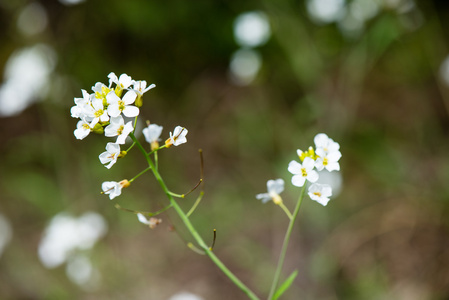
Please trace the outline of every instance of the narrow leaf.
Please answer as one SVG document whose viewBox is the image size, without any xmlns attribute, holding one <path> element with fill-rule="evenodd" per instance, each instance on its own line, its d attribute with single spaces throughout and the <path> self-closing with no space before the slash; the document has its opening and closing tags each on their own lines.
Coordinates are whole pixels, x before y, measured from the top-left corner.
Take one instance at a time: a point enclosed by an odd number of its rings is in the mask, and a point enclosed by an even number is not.
<svg viewBox="0 0 449 300">
<path fill-rule="evenodd" d="M 272 298 L 272 300 L 275 300 L 279 298 L 290 286 L 292 284 L 298 273 L 298 270 L 295 270 L 284 282 L 281 286 L 277 289 Z"/>
</svg>

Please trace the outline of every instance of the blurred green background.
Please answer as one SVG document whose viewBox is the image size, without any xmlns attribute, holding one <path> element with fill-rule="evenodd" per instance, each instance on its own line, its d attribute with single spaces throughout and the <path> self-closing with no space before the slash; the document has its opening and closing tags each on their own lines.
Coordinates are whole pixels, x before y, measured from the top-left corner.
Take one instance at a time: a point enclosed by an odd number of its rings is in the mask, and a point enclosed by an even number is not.
<svg viewBox="0 0 449 300">
<path fill-rule="evenodd" d="M 212 240 L 212 229 L 217 228 L 216 254 L 248 285 L 262 297 L 266 298 L 288 221 L 282 211 L 271 203 L 263 205 L 255 199 L 255 194 L 265 192 L 267 179 L 282 178 L 287 182 L 283 198 L 286 205 L 292 208 L 300 190 L 291 185 L 287 162 L 297 158 L 296 149 L 307 149 L 316 134 L 322 131 L 341 144 L 341 191 L 325 208 L 307 198 L 304 202 L 290 244 L 283 277 L 299 268 L 299 275 L 283 299 L 449 299 L 449 70 L 448 49 L 449 3 L 445 1 L 390 0 L 166 1 L 142 0 L 118 1 L 50 1 L 0 0 L 0 67 L 3 71 L 0 89 L 0 299 L 167 299 L 184 290 L 205 299 L 245 299 L 244 295 L 205 257 L 195 254 L 184 245 L 191 239 L 172 212 L 160 216 L 164 222 L 153 231 L 138 222 L 134 215 L 114 208 L 114 202 L 132 210 L 155 211 L 167 204 L 166 199 L 150 175 L 143 176 L 114 201 L 99 193 L 102 181 L 130 178 L 146 167 L 144 158 L 135 150 L 109 170 L 97 160 L 109 139 L 92 134 L 80 142 L 73 135 L 77 120 L 69 117 L 73 99 L 99 81 L 107 84 L 108 72 L 123 73 L 158 86 L 145 95 L 140 127 L 147 119 L 164 127 L 163 137 L 178 124 L 189 128 L 188 143 L 160 153 L 160 170 L 173 192 L 184 193 L 197 183 L 200 173 L 198 148 L 204 151 L 205 198 L 191 219 L 207 242 Z M 69 244 L 79 238 L 77 219 L 95 211 L 94 226 L 104 228 L 89 244 L 65 253 L 66 259 L 49 267 L 39 254 L 47 228 L 54 218 L 65 214 L 75 230 L 60 233 Z M 197 192 L 180 202 L 187 211 L 196 199 Z"/>
</svg>

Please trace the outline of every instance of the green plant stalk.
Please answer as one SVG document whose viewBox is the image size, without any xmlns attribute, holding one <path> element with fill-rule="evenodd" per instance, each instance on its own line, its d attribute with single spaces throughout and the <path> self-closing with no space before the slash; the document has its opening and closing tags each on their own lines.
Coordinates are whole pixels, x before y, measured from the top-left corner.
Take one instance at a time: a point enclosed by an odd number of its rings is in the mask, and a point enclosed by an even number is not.
<svg viewBox="0 0 449 300">
<path fill-rule="evenodd" d="M 223 264 L 215 254 L 211 251 L 181 208 L 175 200 L 168 189 L 166 185 L 148 154 L 140 143 L 131 132 L 130 136 L 140 150 L 144 155 L 156 179 L 159 183 L 161 187 L 169 199 L 170 203 L 173 207 L 191 234 L 200 247 L 204 250 L 206 255 L 221 269 L 223 273 L 251 299 L 254 300 L 259 300 L 259 298 L 242 282 Z"/>
<path fill-rule="evenodd" d="M 288 246 L 291 233 L 296 219 L 305 193 L 307 183 L 305 183 L 302 189 L 297 203 L 291 219 L 290 220 L 284 239 L 278 263 L 273 280 L 269 295 L 267 300 L 271 300 L 276 290 L 284 262 Z"/>
</svg>

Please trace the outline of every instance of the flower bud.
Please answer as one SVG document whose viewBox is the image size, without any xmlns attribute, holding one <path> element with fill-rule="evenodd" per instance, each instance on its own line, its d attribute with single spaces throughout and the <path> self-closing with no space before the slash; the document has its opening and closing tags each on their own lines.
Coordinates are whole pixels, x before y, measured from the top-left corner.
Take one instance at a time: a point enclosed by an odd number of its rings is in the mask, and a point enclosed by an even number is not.
<svg viewBox="0 0 449 300">
<path fill-rule="evenodd" d="M 143 100 L 142 95 L 139 95 L 139 93 L 134 103 L 135 106 L 140 108 L 141 107 L 143 106 Z"/>
<path fill-rule="evenodd" d="M 125 179 L 121 181 L 120 180 L 119 184 L 122 188 L 126 188 L 130 186 L 131 183 L 126 179 Z"/>
<path fill-rule="evenodd" d="M 118 156 L 118 158 L 124 158 L 122 157 L 126 156 L 127 152 L 128 151 L 122 150 Z"/>
<path fill-rule="evenodd" d="M 104 133 L 104 129 L 102 124 L 98 123 L 97 123 L 92 130 L 93 132 L 98 134 L 102 134 Z"/>
</svg>

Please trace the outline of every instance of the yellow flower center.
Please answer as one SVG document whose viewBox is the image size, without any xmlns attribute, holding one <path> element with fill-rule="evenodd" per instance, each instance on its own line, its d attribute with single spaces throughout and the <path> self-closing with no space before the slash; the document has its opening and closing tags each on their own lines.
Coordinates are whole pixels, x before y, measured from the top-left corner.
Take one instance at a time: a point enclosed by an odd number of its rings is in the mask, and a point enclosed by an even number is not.
<svg viewBox="0 0 449 300">
<path fill-rule="evenodd" d="M 307 170 L 305 168 L 301 168 L 301 174 L 303 177 L 307 177 Z"/>
<path fill-rule="evenodd" d="M 103 115 L 104 114 L 104 110 L 102 109 L 95 111 L 94 115 L 95 117 L 99 117 Z"/>
<path fill-rule="evenodd" d="M 117 130 L 118 135 L 121 135 L 123 131 L 124 127 L 124 125 L 121 125 Z"/>
<path fill-rule="evenodd" d="M 120 112 L 121 110 L 122 112 L 125 108 L 125 104 L 123 100 L 119 100 L 118 103 Z"/>
<path fill-rule="evenodd" d="M 324 166 L 328 165 L 328 159 L 329 158 L 325 157 L 323 159 L 323 164 Z"/>
<path fill-rule="evenodd" d="M 320 197 L 323 195 L 319 192 L 314 192 L 313 194 L 319 197 Z"/>
</svg>

